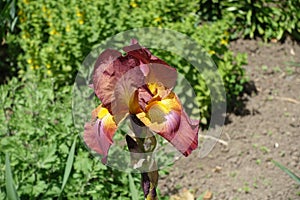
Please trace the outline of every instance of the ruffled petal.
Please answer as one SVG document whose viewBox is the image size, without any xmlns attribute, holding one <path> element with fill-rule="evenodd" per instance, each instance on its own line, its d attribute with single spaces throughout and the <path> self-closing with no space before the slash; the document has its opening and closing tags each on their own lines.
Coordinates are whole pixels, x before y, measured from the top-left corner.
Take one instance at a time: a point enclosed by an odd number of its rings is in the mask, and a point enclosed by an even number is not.
<svg viewBox="0 0 300 200">
<path fill-rule="evenodd" d="M 137 88 L 142 87 L 144 84 L 144 78 L 143 74 L 140 69 L 137 67 L 129 70 L 117 81 L 114 89 L 113 96 L 115 100 L 111 103 L 111 112 L 114 117 L 117 124 L 132 110 L 138 108 L 134 108 L 138 106 L 138 105 L 133 104 L 132 99 L 135 98 L 135 93 L 137 90 Z"/>
<path fill-rule="evenodd" d="M 145 83 L 154 83 L 154 82 L 158 83 L 158 82 L 162 83 L 165 87 L 169 88 L 173 88 L 175 86 L 177 78 L 177 73 L 176 69 L 168 65 L 167 63 L 151 54 L 151 53 L 147 48 L 143 47 L 141 47 L 137 41 L 138 40 L 132 40 L 131 45 L 132 43 L 132 45 L 124 47 L 123 50 L 129 55 L 135 58 L 140 61 L 140 65 L 141 69 L 144 73 L 144 74 L 147 78 Z"/>
<path fill-rule="evenodd" d="M 112 116 L 105 108 L 100 108 L 98 114 L 98 119 L 94 122 L 89 122 L 85 124 L 83 137 L 84 141 L 88 148 L 103 156 L 102 161 L 105 164 L 107 161 L 107 157 L 109 149 L 113 142 L 113 136 L 117 129 L 117 126 Z"/>
<path fill-rule="evenodd" d="M 110 110 L 111 110 L 111 104 L 116 101 L 116 97 L 114 93 L 115 89 L 116 89 L 116 85 L 123 76 L 129 71 L 139 65 L 139 60 L 130 56 L 122 56 L 121 53 L 115 50 L 109 49 L 101 53 L 96 63 L 94 68 L 93 81 L 93 85 L 94 91 L 97 96 L 101 101 L 104 106 Z M 132 77 L 132 79 L 136 78 L 140 79 L 140 74 Z"/>
</svg>

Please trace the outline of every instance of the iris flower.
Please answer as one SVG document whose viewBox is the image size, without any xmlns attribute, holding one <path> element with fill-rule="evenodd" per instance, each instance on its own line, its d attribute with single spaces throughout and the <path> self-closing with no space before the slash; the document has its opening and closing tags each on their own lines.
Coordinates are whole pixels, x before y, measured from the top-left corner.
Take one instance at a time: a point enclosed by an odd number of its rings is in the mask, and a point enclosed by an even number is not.
<svg viewBox="0 0 300 200">
<path fill-rule="evenodd" d="M 179 151 L 186 157 L 198 146 L 198 137 L 199 121 L 190 119 L 184 109 L 179 99 L 172 89 L 175 85 L 177 77 L 177 71 L 162 60 L 154 56 L 147 48 L 140 46 L 138 42 L 133 39 L 130 46 L 124 47 L 125 55 L 118 51 L 113 49 L 108 49 L 101 53 L 96 62 L 94 68 L 92 83 L 92 87 L 95 94 L 102 103 L 92 111 L 92 120 L 86 123 L 84 129 L 84 141 L 89 148 L 102 156 L 102 163 L 106 164 L 109 149 L 113 142 L 113 137 L 121 121 L 130 116 L 135 122 L 140 123 L 167 140 Z"/>
</svg>

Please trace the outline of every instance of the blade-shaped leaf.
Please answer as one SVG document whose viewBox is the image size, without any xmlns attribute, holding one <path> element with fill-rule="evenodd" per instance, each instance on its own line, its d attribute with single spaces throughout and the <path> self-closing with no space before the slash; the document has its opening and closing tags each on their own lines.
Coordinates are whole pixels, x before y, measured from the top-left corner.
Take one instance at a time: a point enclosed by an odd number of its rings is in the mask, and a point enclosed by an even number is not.
<svg viewBox="0 0 300 200">
<path fill-rule="evenodd" d="M 12 174 L 10 164 L 9 157 L 8 153 L 6 153 L 5 166 L 6 185 L 6 188 L 7 198 L 13 200 L 17 200 L 19 199 L 14 183 L 12 176 Z"/>
<path fill-rule="evenodd" d="M 139 200 L 139 197 L 138 190 L 137 190 L 135 185 L 134 182 L 132 175 L 130 173 L 128 174 L 129 180 L 129 186 L 132 199 L 133 200 Z"/>
<path fill-rule="evenodd" d="M 278 167 L 282 170 L 287 174 L 299 184 L 300 184 L 300 177 L 299 177 L 292 172 L 284 166 L 274 160 L 272 162 Z"/>
<path fill-rule="evenodd" d="M 75 152 L 76 144 L 77 137 L 76 136 L 69 152 L 69 154 L 67 160 L 64 174 L 63 181 L 60 193 L 60 196 L 66 184 L 70 174 L 73 164 L 74 160 L 74 156 Z"/>
</svg>

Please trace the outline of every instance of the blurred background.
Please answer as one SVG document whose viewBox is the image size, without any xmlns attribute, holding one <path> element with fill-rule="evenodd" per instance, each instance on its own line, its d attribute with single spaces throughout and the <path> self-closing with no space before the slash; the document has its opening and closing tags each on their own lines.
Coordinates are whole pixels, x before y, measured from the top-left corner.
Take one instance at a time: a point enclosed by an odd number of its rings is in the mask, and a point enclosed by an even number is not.
<svg viewBox="0 0 300 200">
<path fill-rule="evenodd" d="M 142 195 L 139 184 L 139 175 L 129 175 L 102 165 L 97 158 L 92 157 L 79 139 L 76 140 L 78 133 L 73 124 L 71 107 L 72 95 L 72 87 L 78 70 L 84 59 L 101 41 L 123 31 L 141 27 L 155 27 L 171 29 L 185 34 L 193 39 L 210 55 L 217 65 L 225 86 L 227 97 L 228 111 L 238 113 L 244 104 L 242 95 L 256 91 L 252 78 L 246 74 L 249 54 L 236 48 L 231 48 L 231 44 L 240 41 L 259 41 L 261 45 L 274 44 L 284 44 L 287 40 L 296 43 L 300 40 L 300 1 L 252 0 L 190 0 L 161 0 L 153 1 L 131 0 L 93 1 L 59 0 L 55 1 L 37 0 L 0 0 L 0 103 L 0 199 L 6 199 L 8 185 L 14 186 L 20 199 L 56 199 L 60 197 L 64 199 L 133 199 Z M 175 56 L 154 50 L 153 53 L 169 63 L 187 78 L 193 86 L 200 106 L 201 125 L 204 130 L 209 123 L 211 106 L 210 93 L 201 74 L 197 75 L 194 68 Z M 13 183 L 8 184 L 8 160 L 12 175 Z M 166 191 L 161 199 L 168 199 L 170 194 Z M 167 175 L 169 170 L 163 170 L 162 176 Z M 264 67 L 264 71 L 268 71 L 268 67 Z M 8 159 L 4 157 L 8 153 Z"/>
</svg>

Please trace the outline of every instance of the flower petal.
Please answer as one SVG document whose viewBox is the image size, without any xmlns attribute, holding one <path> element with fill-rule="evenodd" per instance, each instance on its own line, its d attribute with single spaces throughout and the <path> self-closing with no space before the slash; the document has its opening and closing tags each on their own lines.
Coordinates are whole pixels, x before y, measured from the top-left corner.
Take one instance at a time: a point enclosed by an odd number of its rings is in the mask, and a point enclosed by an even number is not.
<svg viewBox="0 0 300 200">
<path fill-rule="evenodd" d="M 115 50 L 108 49 L 101 54 L 98 59 L 96 63 L 94 68 L 93 81 L 94 90 L 96 95 L 100 99 L 104 106 L 111 110 L 110 106 L 112 102 L 116 101 L 114 94 L 116 84 L 119 80 L 125 74 L 131 69 L 136 67 L 139 65 L 139 61 L 133 57 L 127 56 L 122 56 L 121 53 Z"/>
<path fill-rule="evenodd" d="M 114 115 L 116 123 L 118 124 L 130 111 L 134 109 L 139 109 L 134 107 L 138 106 L 134 104 L 133 105 L 132 99 L 135 98 L 135 93 L 140 86 L 141 88 L 144 84 L 144 78 L 145 78 L 141 70 L 137 67 L 129 70 L 117 81 L 114 90 L 112 97 L 116 100 L 111 103 L 111 111 L 112 115 Z"/>
<path fill-rule="evenodd" d="M 188 156 L 191 152 L 197 148 L 198 144 L 198 139 L 199 121 L 197 120 L 190 120 L 184 110 L 181 114 L 180 119 L 180 124 L 177 130 L 170 132 L 166 131 L 157 133 L 166 139 L 178 150 L 185 156 Z"/>
<path fill-rule="evenodd" d="M 106 113 L 105 108 L 101 108 L 98 114 L 101 118 L 101 119 L 97 118 L 96 122 L 89 122 L 85 124 L 83 137 L 84 141 L 88 148 L 103 156 L 102 161 L 105 164 L 107 161 L 107 157 L 109 149 L 113 142 L 112 138 L 117 129 L 116 123 L 115 123 L 113 118 L 108 111 Z"/>
<path fill-rule="evenodd" d="M 142 48 L 136 40 L 132 40 L 132 45 L 123 48 L 124 51 L 129 55 L 135 58 L 140 61 L 140 65 L 142 70 L 143 71 L 145 76 L 147 76 L 147 83 L 156 82 L 161 82 L 165 87 L 169 88 L 173 88 L 175 85 L 177 78 L 177 73 L 176 69 L 170 66 L 164 61 L 153 55 L 151 53 L 147 48 L 143 47 Z"/>
<path fill-rule="evenodd" d="M 189 119 L 187 115 L 183 109 L 177 96 L 172 92 L 171 92 L 168 97 L 160 101 L 156 101 L 149 104 L 145 112 L 138 113 L 136 116 L 147 126 L 152 130 L 160 135 L 170 142 L 176 149 L 180 151 L 183 155 L 188 156 L 193 150 L 197 148 L 198 144 L 198 139 L 199 121 Z"/>
</svg>

